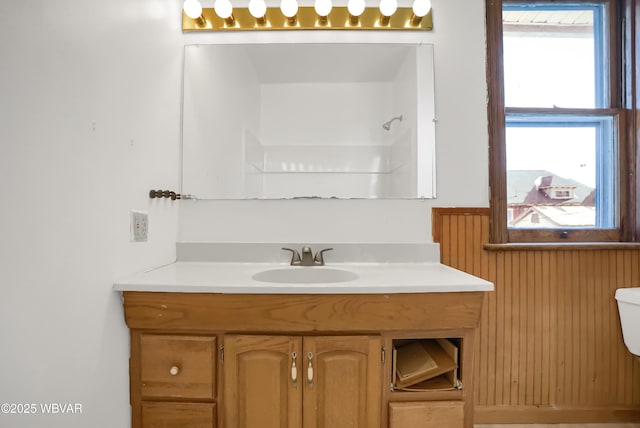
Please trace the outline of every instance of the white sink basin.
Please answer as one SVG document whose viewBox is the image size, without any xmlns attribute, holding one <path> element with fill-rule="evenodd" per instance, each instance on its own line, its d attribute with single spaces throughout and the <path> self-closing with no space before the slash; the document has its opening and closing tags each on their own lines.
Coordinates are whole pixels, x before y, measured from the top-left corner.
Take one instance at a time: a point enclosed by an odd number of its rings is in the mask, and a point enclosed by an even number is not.
<svg viewBox="0 0 640 428">
<path fill-rule="evenodd" d="M 294 284 L 309 283 L 331 283 L 352 281 L 358 279 L 358 275 L 350 271 L 339 269 L 323 267 L 297 267 L 280 268 L 262 271 L 255 274 L 251 277 L 257 281 L 275 283 L 290 283 Z"/>
</svg>

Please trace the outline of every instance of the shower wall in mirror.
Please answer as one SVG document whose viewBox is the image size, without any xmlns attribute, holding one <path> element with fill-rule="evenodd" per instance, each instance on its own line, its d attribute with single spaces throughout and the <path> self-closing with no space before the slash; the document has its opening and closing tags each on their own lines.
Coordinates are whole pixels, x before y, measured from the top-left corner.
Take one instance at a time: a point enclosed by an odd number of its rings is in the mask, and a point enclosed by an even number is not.
<svg viewBox="0 0 640 428">
<path fill-rule="evenodd" d="M 435 198 L 435 129 L 433 63 L 432 45 L 334 43 L 330 44 L 256 44 L 192 45 L 185 47 L 182 159 L 183 163 L 182 194 L 194 194 L 199 199 L 357 198 Z"/>
</svg>

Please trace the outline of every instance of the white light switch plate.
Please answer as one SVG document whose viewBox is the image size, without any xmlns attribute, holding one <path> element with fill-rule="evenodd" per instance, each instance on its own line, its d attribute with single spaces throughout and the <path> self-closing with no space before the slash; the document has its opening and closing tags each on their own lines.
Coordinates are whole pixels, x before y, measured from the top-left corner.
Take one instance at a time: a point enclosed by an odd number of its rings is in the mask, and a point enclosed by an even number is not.
<svg viewBox="0 0 640 428">
<path fill-rule="evenodd" d="M 147 212 L 132 210 L 131 213 L 131 217 L 130 238 L 132 242 L 144 242 L 148 240 L 148 214 Z"/>
</svg>

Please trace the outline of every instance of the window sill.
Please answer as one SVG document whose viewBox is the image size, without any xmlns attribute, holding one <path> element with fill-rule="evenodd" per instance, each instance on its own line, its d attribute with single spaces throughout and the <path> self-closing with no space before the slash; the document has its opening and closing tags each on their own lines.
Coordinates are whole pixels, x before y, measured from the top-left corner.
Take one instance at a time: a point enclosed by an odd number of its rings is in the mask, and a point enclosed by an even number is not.
<svg viewBox="0 0 640 428">
<path fill-rule="evenodd" d="M 640 250 L 640 242 L 572 242 L 566 243 L 546 242 L 544 243 L 518 243 L 484 244 L 483 248 L 488 251 L 541 251 L 583 250 Z"/>
</svg>

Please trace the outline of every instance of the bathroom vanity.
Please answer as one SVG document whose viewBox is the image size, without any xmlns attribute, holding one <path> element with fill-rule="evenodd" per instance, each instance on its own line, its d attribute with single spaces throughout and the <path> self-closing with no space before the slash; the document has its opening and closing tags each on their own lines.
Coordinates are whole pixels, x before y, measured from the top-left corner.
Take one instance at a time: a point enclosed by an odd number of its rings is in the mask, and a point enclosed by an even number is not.
<svg viewBox="0 0 640 428">
<path fill-rule="evenodd" d="M 123 295 L 125 317 L 131 333 L 130 386 L 133 427 L 254 427 L 321 428 L 358 427 L 405 428 L 414 427 L 471 428 L 473 424 L 473 384 L 474 338 L 485 292 L 494 289 L 491 283 L 425 259 L 422 252 L 411 262 L 396 262 L 387 257 L 380 261 L 330 263 L 330 267 L 293 267 L 284 262 L 286 255 L 276 250 L 279 262 L 229 262 L 227 253 L 213 261 L 181 261 L 179 252 L 178 262 L 119 281 L 114 288 Z M 446 373 L 400 388 L 395 367 L 407 353 L 399 350 L 408 343 L 432 345 L 437 341 L 450 349 L 455 366 Z M 314 274 L 325 269 L 352 273 L 345 277 L 328 273 L 317 283 Z M 292 269 L 303 269 L 296 284 L 287 276 Z M 252 278 L 273 270 L 280 271 L 263 282 Z M 335 253 L 354 254 L 349 248 L 336 248 Z M 429 364 L 416 358 L 418 368 Z"/>
</svg>

